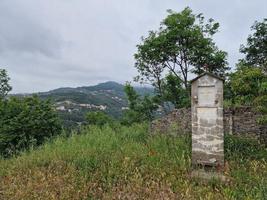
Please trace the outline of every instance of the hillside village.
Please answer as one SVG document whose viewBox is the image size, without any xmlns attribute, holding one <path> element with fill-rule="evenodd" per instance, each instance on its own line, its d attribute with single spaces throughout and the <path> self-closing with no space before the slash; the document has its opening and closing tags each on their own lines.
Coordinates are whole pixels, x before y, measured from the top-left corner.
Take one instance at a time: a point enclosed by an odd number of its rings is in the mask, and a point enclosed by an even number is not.
<svg viewBox="0 0 267 200">
<path fill-rule="evenodd" d="M 75 111 L 79 111 L 79 108 L 74 108 L 77 107 L 83 108 L 94 109 L 104 111 L 107 109 L 107 106 L 103 105 L 86 104 L 79 104 L 66 100 L 67 101 L 57 102 L 55 103 L 56 109 L 56 110 L 61 111 L 66 111 L 71 113 L 71 112 Z"/>
<path fill-rule="evenodd" d="M 47 92 L 37 93 L 36 95 L 45 100 L 49 99 L 53 104 L 64 124 L 65 128 L 73 128 L 85 122 L 85 116 L 87 112 L 101 111 L 108 114 L 113 118 L 117 119 L 122 116 L 124 111 L 128 110 L 128 103 L 127 98 L 124 92 L 124 85 L 114 82 L 108 81 L 110 82 L 101 83 L 97 85 L 93 86 L 88 86 L 73 88 L 61 88 L 53 90 Z M 153 94 L 153 89 L 150 87 L 135 87 L 136 91 L 141 95 L 149 95 Z"/>
</svg>

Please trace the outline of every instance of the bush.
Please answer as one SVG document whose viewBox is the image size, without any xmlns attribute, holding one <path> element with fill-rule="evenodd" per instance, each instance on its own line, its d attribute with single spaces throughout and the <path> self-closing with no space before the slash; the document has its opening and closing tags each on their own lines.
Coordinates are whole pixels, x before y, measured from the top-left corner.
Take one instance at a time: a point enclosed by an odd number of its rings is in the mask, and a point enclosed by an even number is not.
<svg viewBox="0 0 267 200">
<path fill-rule="evenodd" d="M 106 124 L 110 124 L 114 121 L 113 120 L 110 116 L 109 117 L 106 113 L 97 111 L 98 112 L 88 112 L 86 115 L 86 121 L 89 125 L 93 125 L 102 126 Z"/>
<path fill-rule="evenodd" d="M 0 101 L 0 153 L 5 157 L 16 154 L 20 151 L 29 149 L 31 147 L 43 144 L 47 139 L 59 134 L 61 131 L 61 125 L 58 117 L 52 106 L 49 101 L 41 101 L 38 97 L 33 97 L 21 98 L 21 99 L 13 97 L 7 100 Z"/>
</svg>

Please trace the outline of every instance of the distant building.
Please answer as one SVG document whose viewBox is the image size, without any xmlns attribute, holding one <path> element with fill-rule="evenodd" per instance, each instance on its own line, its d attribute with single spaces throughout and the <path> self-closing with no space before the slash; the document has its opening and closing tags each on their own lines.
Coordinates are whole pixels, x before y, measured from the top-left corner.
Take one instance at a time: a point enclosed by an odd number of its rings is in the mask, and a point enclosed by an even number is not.
<svg viewBox="0 0 267 200">
<path fill-rule="evenodd" d="M 65 111 L 65 109 L 66 111 L 65 106 L 61 105 L 63 106 L 60 106 L 56 107 L 56 110 L 61 111 Z"/>
</svg>

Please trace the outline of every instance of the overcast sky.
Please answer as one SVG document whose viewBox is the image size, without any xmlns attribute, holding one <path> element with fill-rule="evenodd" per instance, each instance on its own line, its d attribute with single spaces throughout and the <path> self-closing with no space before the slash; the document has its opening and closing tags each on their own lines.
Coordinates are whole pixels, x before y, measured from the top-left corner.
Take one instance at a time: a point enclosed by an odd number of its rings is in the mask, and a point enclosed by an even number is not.
<svg viewBox="0 0 267 200">
<path fill-rule="evenodd" d="M 0 0 L 0 67 L 8 70 L 14 92 L 32 92 L 45 91 L 56 88 L 68 86 L 72 87 L 90 85 L 110 80 L 118 81 L 122 83 L 133 78 L 137 73 L 134 67 L 133 55 L 136 50 L 136 46 L 140 41 L 140 37 L 147 34 L 149 30 L 157 30 L 163 18 L 167 15 L 166 10 L 171 9 L 179 12 L 187 6 L 191 7 L 194 13 L 203 13 L 206 18 L 213 18 L 220 23 L 220 32 L 214 37 L 219 48 L 228 52 L 228 60 L 231 66 L 234 66 L 238 59 L 242 57 L 238 52 L 240 44 L 244 44 L 250 31 L 250 27 L 255 20 L 261 20 L 267 17 L 267 0 L 261 0 L 226 0 L 222 1 L 206 0 L 132 0 Z"/>
</svg>

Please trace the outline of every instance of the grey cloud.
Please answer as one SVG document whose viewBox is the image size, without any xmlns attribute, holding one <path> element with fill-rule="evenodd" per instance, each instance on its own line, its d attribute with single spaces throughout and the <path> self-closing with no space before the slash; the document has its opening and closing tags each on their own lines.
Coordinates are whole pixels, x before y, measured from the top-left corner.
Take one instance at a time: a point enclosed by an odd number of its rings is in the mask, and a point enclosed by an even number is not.
<svg viewBox="0 0 267 200">
<path fill-rule="evenodd" d="M 13 5 L 11 1 L 8 2 L 4 0 L 0 2 L 1 13 L 0 16 L 0 54 L 11 52 L 18 54 L 28 53 L 29 54 L 38 54 L 43 55 L 49 57 L 59 57 L 62 44 L 62 40 L 59 35 L 53 32 L 38 22 L 38 19 L 30 18 L 28 15 L 26 10 L 14 9 Z M 18 6 L 20 5 L 18 2 Z"/>
<path fill-rule="evenodd" d="M 236 0 L 217 1 L 211 0 L 198 1 L 194 0 L 170 0 L 166 1 L 158 0 L 137 0 L 133 1 L 127 0 L 77 0 L 73 1 L 59 0 L 0 0 L 0 6 L 1 10 L 0 17 L 0 67 L 5 67 L 10 75 L 14 92 L 31 92 L 44 91 L 63 86 L 73 86 L 90 85 L 109 80 L 114 80 L 122 83 L 133 78 L 137 73 L 134 67 L 133 55 L 136 50 L 136 46 L 140 41 L 140 37 L 147 34 L 149 30 L 158 29 L 160 23 L 166 15 L 166 9 L 180 11 L 187 6 L 191 7 L 195 13 L 203 13 L 206 18 L 213 18 L 221 24 L 220 31 L 215 37 L 216 44 L 222 49 L 228 52 L 230 67 L 234 66 L 238 59 L 242 57 L 239 53 L 239 45 L 246 42 L 246 38 L 250 31 L 250 27 L 255 20 L 261 20 L 266 17 L 267 1 L 263 0 L 246 1 Z"/>
</svg>

